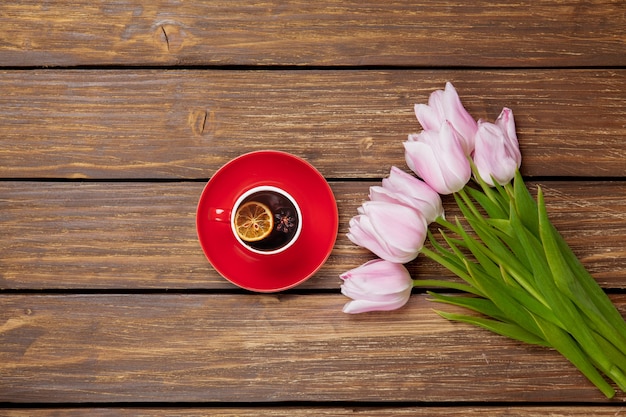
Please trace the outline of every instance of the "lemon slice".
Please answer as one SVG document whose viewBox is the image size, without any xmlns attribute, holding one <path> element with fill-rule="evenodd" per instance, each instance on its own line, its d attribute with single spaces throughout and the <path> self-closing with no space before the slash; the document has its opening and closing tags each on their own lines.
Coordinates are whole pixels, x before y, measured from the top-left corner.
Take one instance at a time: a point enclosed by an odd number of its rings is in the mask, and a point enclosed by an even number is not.
<svg viewBox="0 0 626 417">
<path fill-rule="evenodd" d="M 254 201 L 249 201 L 240 206 L 236 212 L 234 222 L 237 235 L 244 241 L 249 242 L 254 242 L 259 241 L 269 236 L 273 229 L 274 223 L 271 210 L 264 204 Z"/>
</svg>

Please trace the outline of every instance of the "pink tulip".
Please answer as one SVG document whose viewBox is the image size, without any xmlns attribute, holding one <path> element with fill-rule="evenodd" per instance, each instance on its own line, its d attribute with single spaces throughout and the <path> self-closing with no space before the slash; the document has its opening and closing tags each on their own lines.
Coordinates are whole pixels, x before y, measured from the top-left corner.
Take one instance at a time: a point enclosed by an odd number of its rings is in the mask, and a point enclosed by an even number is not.
<svg viewBox="0 0 626 417">
<path fill-rule="evenodd" d="M 516 171 L 521 166 L 521 154 L 515 130 L 515 126 L 512 111 L 505 107 L 494 124 L 487 122 L 479 121 L 475 144 L 475 150 L 473 158 L 480 177 L 491 186 L 495 185 L 492 179 L 492 176 L 501 185 L 509 183 L 514 176 Z"/>
<path fill-rule="evenodd" d="M 403 204 L 413 208 L 420 212 L 425 219 L 427 223 L 431 223 L 437 218 L 443 216 L 443 208 L 441 199 L 439 194 L 423 181 L 409 174 L 392 165 L 389 177 L 382 180 L 382 186 L 376 186 L 370 187 L 370 200 L 375 201 L 385 201 L 398 204 Z"/>
<path fill-rule="evenodd" d="M 424 104 L 415 104 L 415 113 L 418 120 L 424 130 L 432 130 L 438 132 L 441 128 L 442 124 L 447 120 L 458 134 L 464 149 L 465 154 L 469 156 L 472 152 L 474 147 L 474 137 L 477 130 L 477 123 L 467 111 L 462 104 L 457 92 L 451 83 L 447 82 L 444 90 L 437 90 L 432 93 L 429 98 L 428 105 Z"/>
<path fill-rule="evenodd" d="M 403 306 L 410 298 L 413 282 L 408 271 L 403 265 L 386 261 L 381 259 L 377 259 L 368 262 L 356 268 L 346 272 L 340 276 L 343 281 L 341 288 L 341 293 L 352 299 L 343 308 L 344 313 L 359 313 L 373 311 L 385 311 L 397 309 Z"/>
<path fill-rule="evenodd" d="M 458 191 L 464 187 L 471 177 L 471 167 L 457 133 L 449 122 L 445 121 L 438 133 L 427 129 L 416 135 L 409 135 L 408 141 L 404 142 L 406 162 L 408 166 L 432 188 L 440 194 L 449 194 Z"/>
<path fill-rule="evenodd" d="M 427 233 L 427 224 L 423 216 L 413 209 L 403 205 L 380 201 L 367 201 L 357 210 L 360 214 L 350 219 L 348 238 L 355 244 L 368 249 L 381 258 L 391 262 L 405 263 L 410 261 L 416 257 L 423 246 Z"/>
</svg>

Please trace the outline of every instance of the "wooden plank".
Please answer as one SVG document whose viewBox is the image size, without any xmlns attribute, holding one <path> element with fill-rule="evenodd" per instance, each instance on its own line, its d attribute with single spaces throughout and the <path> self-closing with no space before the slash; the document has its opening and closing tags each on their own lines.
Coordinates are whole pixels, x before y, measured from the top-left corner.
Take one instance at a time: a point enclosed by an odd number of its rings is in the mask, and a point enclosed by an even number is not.
<svg viewBox="0 0 626 417">
<path fill-rule="evenodd" d="M 553 350 L 522 344 L 469 325 L 449 322 L 432 312 L 433 304 L 423 295 L 414 295 L 402 310 L 355 315 L 340 313 L 346 298 L 338 294 L 306 295 L 219 295 L 147 294 L 106 295 L 4 295 L 0 296 L 0 400 L 18 403 L 179 402 L 384 401 L 491 402 L 610 402 L 568 362 Z M 612 300 L 626 315 L 626 294 L 612 296 Z M 613 401 L 622 402 L 625 396 L 619 393 Z M 457 311 L 452 307 L 444 306 L 447 311 Z"/>
<path fill-rule="evenodd" d="M 201 251 L 196 235 L 195 222 L 196 205 L 204 184 L 200 182 L 153 183 L 145 182 L 6 182 L 0 182 L 0 222 L 3 236 L 0 240 L 0 289 L 192 289 L 230 289 L 235 288 L 213 270 Z M 608 288 L 626 288 L 626 185 L 622 182 L 542 182 L 550 215 L 576 253 L 602 286 Z M 350 218 L 357 214 L 357 207 L 367 198 L 368 187 L 379 182 L 353 182 L 331 181 L 331 186 L 336 197 L 340 216 L 340 227 L 336 245 L 329 260 L 317 274 L 298 288 L 303 289 L 338 289 L 340 274 L 373 258 L 371 253 L 352 244 L 345 236 Z M 415 277 L 453 277 L 436 265 L 420 257 L 408 265 Z M 449 219 L 455 215 L 452 202 L 449 198 L 445 202 Z"/>
<path fill-rule="evenodd" d="M 301 0 L 256 2 L 251 0 L 237 2 L 203 1 L 172 2 L 167 0 L 94 3 L 86 0 L 41 2 L 30 0 L 17 2 L 3 2 L 0 8 L 0 24 L 3 28 L 0 55 L 0 64 L 8 66 L 149 65 L 358 65 L 535 67 L 540 66 L 619 66 L 625 63 L 626 20 L 620 0 L 519 2 L 505 5 L 490 0 L 421 2 L 407 1 L 362 0 L 309 2 Z"/>
<path fill-rule="evenodd" d="M 207 178 L 231 158 L 249 151 L 269 148 L 287 151 L 308 159 L 328 178 L 379 178 L 387 174 L 391 164 L 403 164 L 403 142 L 408 134 L 421 130 L 412 111 L 415 102 L 426 102 L 431 91 L 444 87 L 446 79 L 454 82 L 467 108 L 475 117 L 493 121 L 505 105 L 513 109 L 524 159 L 522 168 L 525 175 L 558 176 L 626 176 L 626 70 L 380 71 L 124 71 L 124 70 L 0 71 L 0 129 L 3 145 L 0 149 L 0 178 Z"/>
<path fill-rule="evenodd" d="M 307 407 L 295 406 L 235 408 L 227 407 L 211 408 L 195 407 L 191 409 L 171 407 L 165 408 L 91 408 L 3 409 L 3 414 L 7 417 L 34 417 L 57 416 L 61 415 L 69 417 L 87 415 L 96 417 L 113 416 L 169 416 L 174 415 L 184 417 L 212 416 L 217 417 L 254 417 L 315 416 L 352 417 L 356 415 L 360 417 L 392 417 L 396 416 L 461 417 L 473 416 L 490 417 L 567 417 L 590 417 L 616 417 L 625 410 L 623 406 L 577 406 L 573 405 L 557 406 L 455 406 L 435 407 L 431 406 L 401 407 L 365 407 L 357 404 L 352 407 L 329 407 L 315 406 Z"/>
</svg>

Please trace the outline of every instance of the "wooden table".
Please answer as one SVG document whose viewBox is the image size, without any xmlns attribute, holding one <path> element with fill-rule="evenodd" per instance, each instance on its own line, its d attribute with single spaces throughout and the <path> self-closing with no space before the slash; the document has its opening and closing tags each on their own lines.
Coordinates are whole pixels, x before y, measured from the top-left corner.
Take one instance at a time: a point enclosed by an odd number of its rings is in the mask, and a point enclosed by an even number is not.
<svg viewBox="0 0 626 417">
<path fill-rule="evenodd" d="M 417 288 L 406 307 L 393 312 L 345 315 L 338 275 L 374 257 L 345 238 L 349 219 L 394 164 L 405 169 L 402 140 L 421 129 L 413 114 L 413 104 L 426 101 L 430 92 L 452 80 L 470 113 L 492 121 L 504 105 L 514 110 L 524 160 L 522 170 L 530 185 L 543 185 L 553 221 L 623 314 L 626 308 L 626 5 L 623 0 L 507 2 L 403 1 L 213 1 L 189 0 L 43 1 L 25 0 L 0 3 L 0 390 L 2 416 L 78 415 L 290 416 L 351 415 L 376 416 L 614 416 L 626 413 L 624 393 L 608 401 L 557 352 L 512 341 L 468 325 L 447 322 L 433 312 L 424 290 Z M 337 200 L 340 222 L 336 245 L 326 265 L 306 283 L 280 294 L 258 294 L 241 290 L 223 279 L 206 260 L 196 237 L 195 210 L 203 186 L 221 165 L 242 153 L 264 149 L 287 151 L 308 160 L 327 178 Z M 415 277 L 454 279 L 448 272 L 421 258 L 407 266 Z"/>
</svg>

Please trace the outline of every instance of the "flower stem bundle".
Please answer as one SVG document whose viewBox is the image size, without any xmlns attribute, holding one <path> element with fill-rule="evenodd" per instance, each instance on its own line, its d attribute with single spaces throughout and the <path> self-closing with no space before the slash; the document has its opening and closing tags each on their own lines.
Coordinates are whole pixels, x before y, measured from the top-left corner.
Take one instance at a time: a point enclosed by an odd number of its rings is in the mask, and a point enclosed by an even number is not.
<svg viewBox="0 0 626 417">
<path fill-rule="evenodd" d="M 352 299 L 343 309 L 347 313 L 400 309 L 408 300 L 413 286 L 448 288 L 460 291 L 465 295 L 451 296 L 430 292 L 433 301 L 456 305 L 478 312 L 482 316 L 437 312 L 446 319 L 470 323 L 523 342 L 553 348 L 562 354 L 609 398 L 616 394 L 607 377 L 626 393 L 626 322 L 596 281 L 590 275 L 549 220 L 541 188 L 535 201 L 520 176 L 521 157 L 512 110 L 505 107 L 494 123 L 481 120 L 475 121 L 465 108 L 451 83 L 446 83 L 445 89 L 432 92 L 427 104 L 415 104 L 416 117 L 424 129 L 419 134 L 410 134 L 404 145 L 407 165 L 419 179 L 393 166 L 389 178 L 383 179 L 382 186 L 371 187 L 369 198 L 358 210 L 359 214 L 351 219 L 347 236 L 353 243 L 368 249 L 380 258 L 343 274 L 342 293 Z M 442 265 L 462 279 L 464 283 L 439 280 L 412 280 L 403 264 L 412 260 L 421 253 Z M 446 221 L 440 195 L 453 194 L 462 216 L 453 222 Z M 439 235 L 433 234 L 431 224 L 438 225 Z"/>
<path fill-rule="evenodd" d="M 479 188 L 468 185 L 453 195 L 465 221 L 457 219 L 454 223 L 438 218 L 440 240 L 429 231 L 430 247 L 423 247 L 422 253 L 445 267 L 464 280 L 465 284 L 455 284 L 441 280 L 415 280 L 413 285 L 434 286 L 464 291 L 465 295 L 449 296 L 429 292 L 434 301 L 464 307 L 488 317 L 483 317 L 437 311 L 445 319 L 470 323 L 523 342 L 554 348 L 573 364 L 608 398 L 614 397 L 615 391 L 602 374 L 612 380 L 622 391 L 626 392 L 626 322 L 596 281 L 592 278 L 548 219 L 541 188 L 535 201 L 528 191 L 518 171 L 512 183 L 492 188 L 475 175 Z"/>
</svg>

